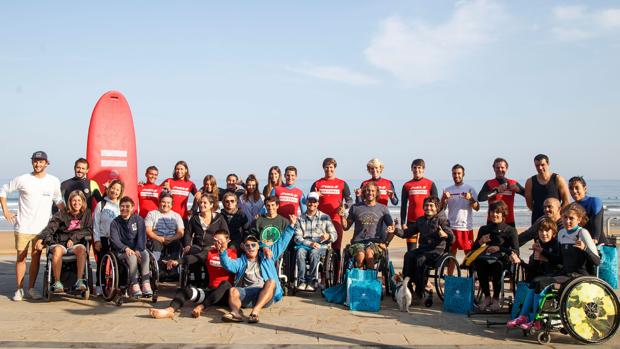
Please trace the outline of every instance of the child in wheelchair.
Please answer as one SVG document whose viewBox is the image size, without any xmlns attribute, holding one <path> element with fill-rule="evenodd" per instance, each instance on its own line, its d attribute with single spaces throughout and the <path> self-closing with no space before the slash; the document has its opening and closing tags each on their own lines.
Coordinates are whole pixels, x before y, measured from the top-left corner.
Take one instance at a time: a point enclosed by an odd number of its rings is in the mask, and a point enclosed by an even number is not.
<svg viewBox="0 0 620 349">
<path fill-rule="evenodd" d="M 85 291 L 88 289 L 87 280 L 90 270 L 86 271 L 87 251 L 87 241 L 93 233 L 93 224 L 91 212 L 87 208 L 86 198 L 81 190 L 76 190 L 70 193 L 66 209 L 58 211 L 50 220 L 47 225 L 37 236 L 37 242 L 35 248 L 40 251 L 46 245 L 48 249 L 48 263 L 51 256 L 51 261 L 53 280 L 48 280 L 53 292 L 58 293 L 65 292 L 65 287 L 61 281 L 62 261 L 62 256 L 74 254 L 76 256 L 77 270 L 76 276 L 77 280 L 73 286 L 73 290 L 78 291 Z"/>
<path fill-rule="evenodd" d="M 478 234 L 471 251 L 475 251 L 482 247 L 486 246 L 485 252 L 477 257 L 472 263 L 473 269 L 477 274 L 480 287 L 484 296 L 483 300 L 479 306 L 479 311 L 499 311 L 500 307 L 499 299 L 502 288 L 503 276 L 503 272 L 512 265 L 520 262 L 518 257 L 519 251 L 518 234 L 515 228 L 509 225 L 504 222 L 508 212 L 508 205 L 502 201 L 496 201 L 489 205 L 489 219 L 491 223 L 481 227 L 478 232 Z M 492 282 L 493 288 L 493 295 L 490 290 L 489 282 Z"/>
<path fill-rule="evenodd" d="M 454 241 L 454 236 L 449 224 L 447 217 L 442 213 L 438 212 L 440 201 L 436 196 L 431 196 L 424 199 L 423 205 L 424 211 L 424 216 L 419 218 L 414 224 L 409 225 L 405 233 L 404 237 L 409 238 L 419 233 L 418 241 L 419 245 L 417 249 L 407 251 L 404 257 L 403 266 L 403 276 L 409 276 L 413 282 L 415 288 L 412 293 L 412 305 L 418 305 L 423 296 L 425 291 L 432 293 L 432 289 L 426 289 L 426 267 L 433 264 L 446 250 L 446 246 Z"/>
<path fill-rule="evenodd" d="M 310 192 L 307 198 L 307 209 L 305 213 L 301 215 L 296 224 L 295 233 L 297 274 L 298 282 L 297 289 L 301 291 L 306 291 L 313 292 L 318 282 L 317 277 L 319 261 L 326 256 L 329 245 L 337 239 L 337 232 L 329 216 L 318 210 L 319 193 L 315 192 Z M 306 261 L 309 255 L 309 273 L 306 273 Z"/>
<path fill-rule="evenodd" d="M 130 286 L 130 290 L 132 298 L 147 297 L 151 297 L 153 294 L 150 283 L 150 274 L 149 257 L 146 247 L 146 232 L 144 220 L 138 215 L 134 213 L 134 201 L 129 197 L 125 196 L 120 201 L 120 215 L 113 220 L 110 226 L 110 239 L 112 252 L 121 260 L 125 263 L 128 269 L 128 278 Z M 139 282 L 140 278 L 142 281 L 141 288 Z M 138 264 L 139 266 L 139 275 L 138 272 Z"/>
</svg>

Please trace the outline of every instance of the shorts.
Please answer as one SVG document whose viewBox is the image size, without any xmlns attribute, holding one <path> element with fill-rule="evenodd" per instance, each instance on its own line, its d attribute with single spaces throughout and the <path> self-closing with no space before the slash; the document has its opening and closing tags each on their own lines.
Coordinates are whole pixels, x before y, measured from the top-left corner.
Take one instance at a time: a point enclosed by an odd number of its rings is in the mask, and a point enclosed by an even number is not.
<svg viewBox="0 0 620 349">
<path fill-rule="evenodd" d="M 357 242 L 349 246 L 348 251 L 351 256 L 354 256 L 361 252 L 365 253 L 366 249 L 370 248 L 373 252 L 374 254 L 374 258 L 379 258 L 383 257 L 384 253 L 382 248 L 377 245 L 379 244 L 372 242 Z"/>
<path fill-rule="evenodd" d="M 455 252 L 459 249 L 467 252 L 471 250 L 473 245 L 473 230 L 458 230 L 452 229 L 455 236 L 455 240 L 451 247 L 451 252 Z"/>
<path fill-rule="evenodd" d="M 26 250 L 30 247 L 32 249 L 33 249 L 37 239 L 36 240 L 37 235 L 35 234 L 31 234 L 16 232 L 14 232 L 15 242 L 15 249 L 18 251 L 22 251 Z"/>
<path fill-rule="evenodd" d="M 260 292 L 264 289 L 261 287 L 236 287 L 239 293 L 241 303 L 243 308 L 249 308 L 254 307 L 258 299 Z M 273 302 L 273 297 L 270 301 L 265 304 L 265 308 L 270 306 Z"/>
<path fill-rule="evenodd" d="M 64 252 L 64 255 L 73 254 L 75 249 L 81 246 L 85 251 L 86 249 L 86 247 L 82 244 L 74 244 L 71 248 L 67 248 L 67 247 L 61 244 L 53 244 L 48 247 L 48 251 L 52 251 L 54 249 L 53 248 L 57 247 L 57 246 L 62 248 Z"/>
</svg>

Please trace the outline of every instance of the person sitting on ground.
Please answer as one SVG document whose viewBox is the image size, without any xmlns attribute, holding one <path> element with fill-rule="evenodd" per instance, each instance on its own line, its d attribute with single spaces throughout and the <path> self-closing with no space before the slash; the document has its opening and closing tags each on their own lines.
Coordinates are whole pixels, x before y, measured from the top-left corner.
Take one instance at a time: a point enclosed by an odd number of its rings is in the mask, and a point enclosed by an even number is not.
<svg viewBox="0 0 620 349">
<path fill-rule="evenodd" d="M 159 209 L 149 212 L 145 220 L 146 230 L 146 234 L 149 240 L 149 245 L 146 246 L 152 251 L 156 260 L 165 265 L 169 259 L 178 259 L 181 251 L 181 245 L 180 241 L 183 237 L 184 233 L 184 224 L 181 215 L 172 210 L 173 202 L 173 198 L 171 194 L 165 192 L 161 194 L 159 201 Z"/>
<path fill-rule="evenodd" d="M 221 265 L 220 256 L 220 252 L 214 245 L 210 247 L 207 256 L 206 265 L 209 283 L 207 288 L 200 288 L 190 285 L 184 288 L 178 288 L 174 297 L 169 306 L 164 309 L 150 309 L 149 313 L 152 317 L 157 319 L 166 318 L 173 318 L 177 310 L 181 309 L 187 301 L 193 301 L 196 305 L 191 313 L 193 317 L 198 318 L 206 307 L 213 305 L 219 305 L 223 306 L 228 305 L 228 301 L 229 291 L 234 281 L 234 275 L 229 272 Z M 229 242 L 229 233 L 225 230 L 218 230 L 213 235 L 213 241 Z M 226 252 L 230 258 L 237 259 L 237 249 L 229 247 Z"/>
<path fill-rule="evenodd" d="M 231 242 L 230 244 L 236 248 L 239 249 L 246 234 L 247 217 L 238 207 L 238 197 L 233 192 L 226 192 L 222 199 L 223 207 L 220 212 L 226 221 L 230 235 Z"/>
<path fill-rule="evenodd" d="M 214 236 L 215 232 L 222 231 L 228 232 L 228 226 L 225 220 L 220 213 L 215 212 L 217 201 L 216 197 L 210 194 L 201 195 L 200 202 L 200 213 L 192 216 L 188 224 L 188 230 L 185 232 L 183 240 L 183 256 L 181 260 L 169 260 L 166 268 L 171 269 L 181 263 L 187 265 L 190 271 L 194 273 L 196 284 L 201 285 L 203 281 L 201 269 L 205 262 L 210 249 L 214 244 Z"/>
<path fill-rule="evenodd" d="M 344 230 L 348 229 L 354 224 L 354 231 L 349 248 L 349 253 L 354 259 L 354 267 L 366 269 L 374 269 L 376 260 L 384 255 L 384 252 L 387 248 L 387 234 L 392 234 L 395 230 L 394 222 L 387 207 L 377 202 L 379 191 L 377 185 L 373 182 L 369 182 L 362 189 L 364 203 L 355 204 L 351 207 L 347 218 L 342 220 Z M 339 214 L 344 218 L 345 212 L 344 206 L 340 206 Z"/>
<path fill-rule="evenodd" d="M 248 322 L 253 323 L 259 322 L 259 315 L 262 308 L 279 301 L 283 295 L 275 262 L 286 249 L 293 236 L 295 224 L 297 219 L 296 215 L 289 215 L 291 224 L 287 226 L 279 240 L 269 247 L 274 257 L 268 258 L 259 248 L 259 240 L 253 235 L 248 235 L 244 240 L 244 254 L 236 259 L 231 259 L 228 255 L 227 248 L 228 242 L 216 241 L 216 246 L 219 251 L 222 266 L 232 273 L 236 274 L 234 287 L 230 289 L 229 304 L 231 311 L 223 316 L 222 320 L 228 322 L 243 322 L 241 307 L 252 308 L 251 312 L 248 318 Z"/>
<path fill-rule="evenodd" d="M 446 251 L 447 245 L 453 243 L 455 239 L 448 220 L 443 212 L 438 212 L 440 205 L 440 200 L 435 196 L 431 196 L 424 199 L 423 205 L 424 209 L 424 215 L 416 220 L 413 224 L 409 225 L 404 237 L 419 233 L 419 244 L 417 249 L 406 252 L 403 263 L 403 276 L 409 276 L 415 286 L 413 297 L 413 303 L 417 305 L 424 294 L 426 283 L 426 275 L 425 270 L 428 265 L 433 265 L 438 258 Z M 431 293 L 432 290 L 425 290 Z"/>
<path fill-rule="evenodd" d="M 81 190 L 74 190 L 69 194 L 68 201 L 68 206 L 64 209 L 60 209 L 50 220 L 47 225 L 37 236 L 37 241 L 35 248 L 40 252 L 46 245 L 52 254 L 52 270 L 55 282 L 52 286 L 53 292 L 58 293 L 64 292 L 64 286 L 61 281 L 62 261 L 62 255 L 75 254 L 77 261 L 77 281 L 74 287 L 75 290 L 84 291 L 88 288 L 85 278 L 84 280 L 87 253 L 86 248 L 86 239 L 92 235 L 93 231 L 93 224 L 91 212 L 87 207 L 86 199 Z"/>
<path fill-rule="evenodd" d="M 132 297 L 137 298 L 142 296 L 149 297 L 153 295 L 150 283 L 149 272 L 150 274 L 149 255 L 146 249 L 146 229 L 144 221 L 142 217 L 134 213 L 135 202 L 129 197 L 125 196 L 120 201 L 120 215 L 113 220 L 110 226 L 110 233 L 111 249 L 121 261 L 123 259 L 128 267 L 128 275 Z M 140 275 L 138 275 L 138 263 L 140 266 Z M 142 281 L 142 287 L 140 287 L 139 282 L 140 277 Z"/>
<path fill-rule="evenodd" d="M 474 260 L 473 266 L 478 275 L 480 286 L 485 297 L 479 307 L 481 311 L 489 310 L 497 312 L 500 308 L 499 299 L 501 288 L 503 270 L 508 267 L 511 263 L 518 263 L 518 256 L 519 250 L 517 230 L 504 222 L 508 214 L 508 205 L 502 201 L 496 201 L 489 205 L 489 217 L 490 223 L 480 228 L 472 249 L 473 252 L 486 243 L 486 251 Z M 493 285 L 493 296 L 491 296 L 489 285 L 490 280 Z"/>
<path fill-rule="evenodd" d="M 307 209 L 305 213 L 300 216 L 295 229 L 296 254 L 298 275 L 298 281 L 297 290 L 314 292 L 317 281 L 316 277 L 318 269 L 318 265 L 321 258 L 325 257 L 329 244 L 337 239 L 338 235 L 333 223 L 328 215 L 318 210 L 319 194 L 316 192 L 310 192 L 307 198 Z M 310 273 L 306 275 L 306 259 L 310 254 Z"/>
</svg>

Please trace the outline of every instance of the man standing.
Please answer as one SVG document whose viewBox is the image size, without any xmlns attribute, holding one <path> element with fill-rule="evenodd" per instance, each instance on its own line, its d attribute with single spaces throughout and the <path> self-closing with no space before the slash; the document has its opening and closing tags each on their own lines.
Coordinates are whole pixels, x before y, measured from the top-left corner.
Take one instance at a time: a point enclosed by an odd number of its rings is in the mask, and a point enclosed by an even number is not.
<svg viewBox="0 0 620 349">
<path fill-rule="evenodd" d="M 157 210 L 159 207 L 159 197 L 163 191 L 162 187 L 156 184 L 158 177 L 158 168 L 155 166 L 149 166 L 146 170 L 145 177 L 146 175 L 146 183 L 138 185 L 139 214 L 142 218 L 146 218 L 147 214 L 151 211 Z"/>
<path fill-rule="evenodd" d="M 318 210 L 328 215 L 332 220 L 335 228 L 338 234 L 338 238 L 333 242 L 332 246 L 336 251 L 340 251 L 341 247 L 343 231 L 342 224 L 338 211 L 340 206 L 345 205 L 347 208 L 351 206 L 353 202 L 348 184 L 342 179 L 336 178 L 335 173 L 337 163 L 335 159 L 331 158 L 326 158 L 322 163 L 325 176 L 313 183 L 310 192 L 319 192 L 319 199 Z"/>
<path fill-rule="evenodd" d="M 45 168 L 49 165 L 47 154 L 42 151 L 37 151 L 31 156 L 33 171 L 15 178 L 0 188 L 0 203 L 6 220 L 15 225 L 15 247 L 17 251 L 16 266 L 16 279 L 17 289 L 12 299 L 17 302 L 23 300 L 24 294 L 23 287 L 27 256 L 29 246 L 31 250 L 31 262 L 29 272 L 28 295 L 34 299 L 40 299 L 41 295 L 34 287 L 39 269 L 41 251 L 35 250 L 36 237 L 46 226 L 51 215 L 52 201 L 61 210 L 65 208 L 60 191 L 60 183 L 57 177 L 47 174 Z M 17 216 L 10 212 L 7 205 L 7 193 L 19 192 Z"/>
<path fill-rule="evenodd" d="M 423 159 L 415 159 L 411 165 L 411 170 L 413 175 L 413 179 L 405 183 L 402 188 L 402 199 L 400 216 L 402 224 L 402 229 L 406 231 L 409 224 L 415 223 L 418 218 L 424 216 L 423 202 L 426 197 L 433 196 L 438 196 L 436 187 L 433 181 L 424 177 L 425 163 Z M 417 244 L 417 234 L 407 239 L 407 250 L 411 250 L 415 248 Z"/>
<path fill-rule="evenodd" d="M 285 185 L 279 186 L 274 188 L 269 196 L 275 195 L 279 200 L 279 204 L 278 213 L 284 217 L 292 215 L 298 216 L 298 211 L 305 212 L 306 209 L 305 204 L 305 197 L 302 190 L 295 186 L 297 175 L 297 169 L 293 166 L 287 166 L 285 170 Z"/>
<path fill-rule="evenodd" d="M 75 176 L 62 182 L 60 187 L 62 196 L 65 202 L 67 202 L 70 193 L 75 190 L 80 190 L 84 194 L 88 208 L 92 211 L 93 209 L 93 197 L 96 201 L 95 204 L 98 202 L 103 200 L 103 196 L 96 181 L 88 179 L 87 175 L 89 170 L 89 164 L 87 160 L 83 158 L 80 158 L 75 161 L 74 168 L 74 172 Z M 54 206 L 52 211 L 55 211 Z"/>
<path fill-rule="evenodd" d="M 455 256 L 457 249 L 462 249 L 466 255 L 470 251 L 473 243 L 473 210 L 479 211 L 479 203 L 476 199 L 478 195 L 473 187 L 463 182 L 464 176 L 464 166 L 457 164 L 452 167 L 452 177 L 455 184 L 445 189 L 441 201 L 441 209 L 447 208 L 450 226 L 455 236 L 455 240 L 451 247 L 450 253 Z"/>
<path fill-rule="evenodd" d="M 509 225 L 515 227 L 514 208 L 514 200 L 515 194 L 525 196 L 525 190 L 516 180 L 506 178 L 506 173 L 509 166 L 507 160 L 500 158 L 496 158 L 493 163 L 493 169 L 495 173 L 495 178 L 490 180 L 486 181 L 478 195 L 478 201 L 481 202 L 488 201 L 490 206 L 494 202 L 501 200 L 507 204 L 508 208 L 508 214 L 507 214 L 504 222 Z M 487 215 L 487 224 L 491 224 L 491 221 Z"/>
<path fill-rule="evenodd" d="M 537 173 L 536 175 L 531 177 L 526 181 L 525 188 L 525 197 L 528 208 L 532 210 L 531 223 L 534 224 L 540 217 L 544 215 L 543 208 L 543 202 L 548 198 L 555 198 L 561 201 L 561 206 L 564 207 L 569 203 L 569 191 L 565 180 L 559 175 L 550 171 L 549 166 L 549 157 L 543 154 L 537 154 L 534 159 L 534 163 Z"/>
</svg>

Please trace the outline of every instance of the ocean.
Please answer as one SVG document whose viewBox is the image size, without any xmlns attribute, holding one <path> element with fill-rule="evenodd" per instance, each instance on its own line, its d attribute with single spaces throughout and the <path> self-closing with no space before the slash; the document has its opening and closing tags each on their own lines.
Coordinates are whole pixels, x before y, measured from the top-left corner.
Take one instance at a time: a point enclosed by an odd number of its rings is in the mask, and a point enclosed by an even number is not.
<svg viewBox="0 0 620 349">
<path fill-rule="evenodd" d="M 592 180 L 588 182 L 588 195 L 601 198 L 605 206 L 605 218 L 614 217 L 620 218 L 620 180 Z M 516 223 L 517 227 L 528 227 L 530 223 L 531 211 L 526 207 L 525 200 L 522 196 L 517 195 L 514 208 Z M 481 203 L 481 209 L 474 213 L 474 227 L 477 228 L 485 224 L 486 220 L 487 203 Z M 296 184 L 307 194 L 314 180 L 299 179 Z M 7 202 L 10 210 L 16 213 L 17 207 L 17 197 L 14 193 L 9 195 Z M 0 213 L 0 231 L 8 231 L 13 230 L 12 225 Z M 443 189 L 453 184 L 452 179 L 448 180 L 439 180 L 435 182 L 441 196 Z M 350 187 L 351 191 L 354 191 L 364 179 L 345 179 Z M 480 190 L 485 180 L 469 180 L 465 182 Z M 393 180 L 399 199 L 402 186 L 408 179 L 406 180 Z M 399 217 L 400 207 L 390 205 L 389 208 L 394 218 Z M 0 185 L 7 183 L 10 179 L 0 179 Z M 259 179 L 261 189 L 265 182 L 265 179 Z"/>
</svg>

